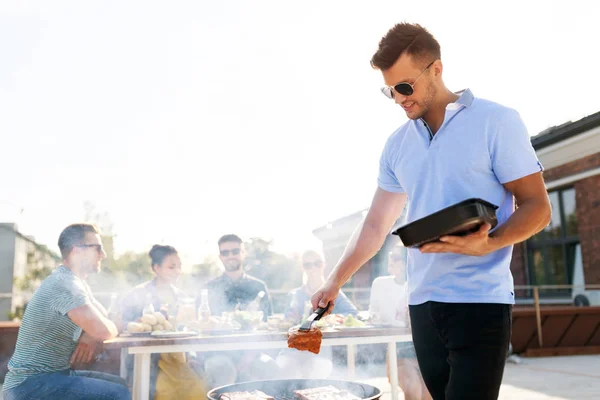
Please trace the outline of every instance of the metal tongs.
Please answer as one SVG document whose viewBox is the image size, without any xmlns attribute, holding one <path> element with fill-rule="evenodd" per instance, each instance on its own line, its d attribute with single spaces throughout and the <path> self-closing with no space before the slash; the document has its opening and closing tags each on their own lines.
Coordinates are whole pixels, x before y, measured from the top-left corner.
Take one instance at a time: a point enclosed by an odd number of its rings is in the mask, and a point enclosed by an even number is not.
<svg viewBox="0 0 600 400">
<path fill-rule="evenodd" d="M 299 331 L 309 331 L 311 328 L 312 324 L 320 319 L 325 313 L 329 307 L 329 303 L 326 307 L 321 307 L 316 309 L 307 319 L 304 323 L 300 326 Z"/>
</svg>

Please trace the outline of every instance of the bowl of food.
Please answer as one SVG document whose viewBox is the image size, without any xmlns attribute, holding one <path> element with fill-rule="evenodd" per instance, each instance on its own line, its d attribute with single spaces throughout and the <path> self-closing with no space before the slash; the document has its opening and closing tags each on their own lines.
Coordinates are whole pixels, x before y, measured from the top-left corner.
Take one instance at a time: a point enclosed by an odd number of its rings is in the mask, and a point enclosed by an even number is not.
<svg viewBox="0 0 600 400">
<path fill-rule="evenodd" d="M 261 311 L 242 311 L 236 310 L 230 315 L 231 321 L 239 324 L 241 330 L 256 330 L 260 326 L 265 314 Z"/>
</svg>

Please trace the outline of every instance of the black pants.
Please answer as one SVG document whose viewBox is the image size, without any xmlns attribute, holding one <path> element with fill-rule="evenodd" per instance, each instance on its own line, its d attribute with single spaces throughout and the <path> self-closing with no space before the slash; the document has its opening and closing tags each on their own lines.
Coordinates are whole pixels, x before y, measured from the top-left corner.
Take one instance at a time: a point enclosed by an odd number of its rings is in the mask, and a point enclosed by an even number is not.
<svg viewBox="0 0 600 400">
<path fill-rule="evenodd" d="M 512 318 L 512 306 L 507 304 L 473 303 L 449 303 L 427 302 L 420 305 L 410 307 L 410 314 L 413 339 L 419 366 L 425 383 L 434 400 L 497 400 L 510 341 Z"/>
</svg>

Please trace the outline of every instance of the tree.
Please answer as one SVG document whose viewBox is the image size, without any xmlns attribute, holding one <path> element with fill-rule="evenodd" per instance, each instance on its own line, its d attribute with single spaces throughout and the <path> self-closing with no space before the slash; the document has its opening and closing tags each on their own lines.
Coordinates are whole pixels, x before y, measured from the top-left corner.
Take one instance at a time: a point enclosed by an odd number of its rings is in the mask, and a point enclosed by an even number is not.
<svg viewBox="0 0 600 400">
<path fill-rule="evenodd" d="M 99 228 L 104 250 L 107 256 L 102 265 L 102 269 L 100 273 L 89 278 L 90 287 L 96 292 L 122 292 L 153 277 L 150 258 L 146 252 L 139 252 L 129 251 L 117 256 L 115 253 L 115 240 L 114 225 L 108 212 L 100 212 L 92 202 L 86 201 L 84 204 L 84 215 L 85 221 L 92 223 Z"/>
<path fill-rule="evenodd" d="M 89 277 L 88 281 L 91 288 L 96 292 L 123 292 L 139 284 L 152 278 L 153 274 L 151 269 L 149 256 L 145 253 L 138 253 L 130 251 L 122 254 L 116 259 L 113 257 L 110 263 L 106 263 L 100 273 Z"/>
<path fill-rule="evenodd" d="M 298 258 L 292 258 L 280 253 L 269 250 L 274 241 L 255 237 L 249 240 L 245 244 L 247 254 L 246 261 L 246 271 L 251 275 L 264 281 L 270 291 L 275 290 L 282 290 L 286 292 L 302 284 L 302 274 Z M 281 296 L 272 296 L 273 306 L 275 310 L 284 310 L 287 296 Z"/>
<path fill-rule="evenodd" d="M 38 288 L 43 280 L 48 277 L 60 262 L 60 258 L 51 251 L 46 246 L 36 243 L 31 243 L 27 253 L 26 266 L 26 273 L 23 277 L 14 279 L 14 286 L 21 292 L 31 294 Z M 9 320 L 22 319 L 27 305 L 27 302 L 20 306 L 16 306 L 14 312 L 9 312 L 8 316 Z"/>
<path fill-rule="evenodd" d="M 255 237 L 249 240 L 245 244 L 247 254 L 246 261 L 246 271 L 252 275 L 264 281 L 269 289 L 290 289 L 300 286 L 302 279 L 302 275 L 298 260 L 270 250 L 273 241 Z"/>
<path fill-rule="evenodd" d="M 193 285 L 198 287 L 203 286 L 209 280 L 218 276 L 222 273 L 222 270 L 220 262 L 217 257 L 213 256 L 206 256 L 201 263 L 192 266 L 192 271 Z"/>
</svg>

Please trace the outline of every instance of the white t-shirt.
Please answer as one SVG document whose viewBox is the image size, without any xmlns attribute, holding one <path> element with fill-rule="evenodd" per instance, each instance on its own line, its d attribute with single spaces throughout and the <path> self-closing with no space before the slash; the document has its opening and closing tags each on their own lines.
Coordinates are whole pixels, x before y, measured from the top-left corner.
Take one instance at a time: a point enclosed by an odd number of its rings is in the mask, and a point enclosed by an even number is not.
<svg viewBox="0 0 600 400">
<path fill-rule="evenodd" d="M 408 294 L 407 283 L 401 284 L 397 283 L 394 276 L 384 276 L 376 278 L 373 282 L 371 289 L 369 308 L 369 313 L 376 321 L 380 321 L 381 324 L 399 326 L 408 326 Z"/>
</svg>

